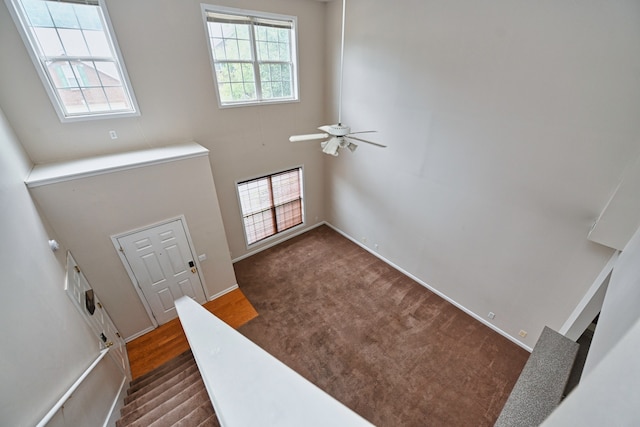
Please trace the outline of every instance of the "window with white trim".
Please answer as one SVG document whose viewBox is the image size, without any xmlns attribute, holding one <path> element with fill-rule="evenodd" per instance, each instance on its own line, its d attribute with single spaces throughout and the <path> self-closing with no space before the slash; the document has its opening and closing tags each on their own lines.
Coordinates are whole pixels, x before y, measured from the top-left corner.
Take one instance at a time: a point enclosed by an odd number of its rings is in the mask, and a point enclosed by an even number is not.
<svg viewBox="0 0 640 427">
<path fill-rule="evenodd" d="M 4 0 L 8 4 L 33 60 L 56 110 L 62 121 L 100 117 L 137 115 L 137 106 L 121 58 L 111 31 L 104 0 Z"/>
<path fill-rule="evenodd" d="M 209 42 L 209 47 L 220 106 L 229 106 L 273 102 L 294 101 L 298 100 L 296 51 L 296 18 L 292 16 L 279 15 L 214 6 L 202 5 Z"/>
<path fill-rule="evenodd" d="M 303 202 L 302 179 L 302 168 L 294 169 L 238 183 L 237 187 L 247 244 L 250 245 L 303 223 Z"/>
</svg>

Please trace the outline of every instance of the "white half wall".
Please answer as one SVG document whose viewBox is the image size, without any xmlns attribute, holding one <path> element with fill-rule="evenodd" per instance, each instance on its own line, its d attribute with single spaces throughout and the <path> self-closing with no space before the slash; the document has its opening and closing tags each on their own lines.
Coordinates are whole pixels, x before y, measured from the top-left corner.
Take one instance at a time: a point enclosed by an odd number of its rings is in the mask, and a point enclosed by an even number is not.
<svg viewBox="0 0 640 427">
<path fill-rule="evenodd" d="M 588 354 L 583 373 L 583 377 L 587 377 L 616 345 L 640 319 L 640 311 L 638 307 L 640 300 L 640 229 L 638 229 L 622 252 L 614 268 L 604 300 L 595 333 Z"/>
</svg>

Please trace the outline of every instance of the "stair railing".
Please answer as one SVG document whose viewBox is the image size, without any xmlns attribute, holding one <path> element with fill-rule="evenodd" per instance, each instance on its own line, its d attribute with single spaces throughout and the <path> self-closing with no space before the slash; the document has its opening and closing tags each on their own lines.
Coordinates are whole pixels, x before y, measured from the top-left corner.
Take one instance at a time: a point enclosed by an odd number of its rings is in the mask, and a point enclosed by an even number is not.
<svg viewBox="0 0 640 427">
<path fill-rule="evenodd" d="M 44 417 L 35 427 L 42 427 L 46 426 L 53 417 L 62 407 L 79 386 L 89 375 L 98 363 L 102 360 L 109 350 L 109 348 L 103 349 L 95 360 L 82 374 L 71 386 Z"/>
</svg>

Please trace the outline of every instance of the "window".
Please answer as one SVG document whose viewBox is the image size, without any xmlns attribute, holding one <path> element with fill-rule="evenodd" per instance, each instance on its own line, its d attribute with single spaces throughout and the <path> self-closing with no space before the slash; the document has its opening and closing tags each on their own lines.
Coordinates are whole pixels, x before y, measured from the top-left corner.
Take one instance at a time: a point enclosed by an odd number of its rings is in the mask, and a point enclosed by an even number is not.
<svg viewBox="0 0 640 427">
<path fill-rule="evenodd" d="M 138 111 L 114 38 L 110 33 L 110 26 L 103 0 L 6 0 L 13 6 L 14 18 L 50 97 L 62 121 L 95 117 L 133 115 Z"/>
<path fill-rule="evenodd" d="M 209 45 L 220 106 L 244 105 L 270 102 L 293 101 L 298 100 L 295 33 L 296 21 L 295 17 L 203 5 L 203 13 L 209 39 Z"/>
<path fill-rule="evenodd" d="M 237 186 L 246 237 L 248 246 L 255 243 L 303 223 L 302 182 L 302 168 L 294 169 L 259 178 L 238 183 Z"/>
</svg>

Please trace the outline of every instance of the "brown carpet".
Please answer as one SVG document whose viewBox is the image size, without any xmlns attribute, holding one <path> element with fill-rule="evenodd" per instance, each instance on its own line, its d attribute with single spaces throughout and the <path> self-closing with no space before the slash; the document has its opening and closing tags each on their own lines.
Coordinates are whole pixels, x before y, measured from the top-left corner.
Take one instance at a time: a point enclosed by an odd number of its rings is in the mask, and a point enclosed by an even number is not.
<svg viewBox="0 0 640 427">
<path fill-rule="evenodd" d="M 260 315 L 238 330 L 246 336 L 325 391 L 377 426 L 493 426 L 528 357 L 527 352 L 327 227 L 323 226 L 234 264 L 239 285 Z"/>
</svg>

